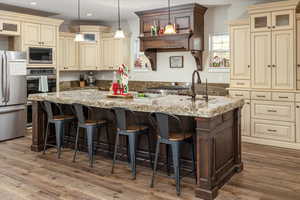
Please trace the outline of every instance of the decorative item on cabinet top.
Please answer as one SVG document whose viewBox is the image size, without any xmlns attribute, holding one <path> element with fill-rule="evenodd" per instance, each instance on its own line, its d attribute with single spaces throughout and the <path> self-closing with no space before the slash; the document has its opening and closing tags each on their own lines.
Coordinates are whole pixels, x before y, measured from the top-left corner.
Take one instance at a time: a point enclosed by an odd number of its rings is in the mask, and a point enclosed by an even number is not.
<svg viewBox="0 0 300 200">
<path fill-rule="evenodd" d="M 17 21 L 8 20 L 4 19 L 0 19 L 0 35 L 10 35 L 17 36 L 21 34 L 21 27 L 20 29 L 21 23 Z"/>
</svg>

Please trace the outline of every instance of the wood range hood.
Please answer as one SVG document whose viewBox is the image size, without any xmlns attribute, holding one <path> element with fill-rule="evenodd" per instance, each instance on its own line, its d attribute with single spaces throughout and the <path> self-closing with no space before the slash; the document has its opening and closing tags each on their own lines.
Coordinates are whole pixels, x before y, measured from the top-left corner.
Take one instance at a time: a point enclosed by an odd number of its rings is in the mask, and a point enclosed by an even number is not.
<svg viewBox="0 0 300 200">
<path fill-rule="evenodd" d="M 138 15 L 140 20 L 140 51 L 144 52 L 150 61 L 151 62 L 152 70 L 157 71 L 157 52 L 165 52 L 186 51 L 190 51 L 194 57 L 196 61 L 197 69 L 202 71 L 202 53 L 204 49 L 204 15 L 207 9 L 207 8 L 195 3 L 171 7 L 171 23 L 175 24 L 177 32 L 176 34 L 169 35 L 165 35 L 151 36 L 151 26 L 154 24 L 165 27 L 168 23 L 168 8 L 165 8 L 136 12 L 136 15 Z"/>
</svg>

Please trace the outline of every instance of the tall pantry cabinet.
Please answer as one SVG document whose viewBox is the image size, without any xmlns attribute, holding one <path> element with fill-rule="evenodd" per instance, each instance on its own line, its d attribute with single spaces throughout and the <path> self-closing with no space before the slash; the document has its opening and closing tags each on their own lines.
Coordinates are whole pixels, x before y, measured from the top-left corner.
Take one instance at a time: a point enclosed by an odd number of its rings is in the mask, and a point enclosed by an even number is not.
<svg viewBox="0 0 300 200">
<path fill-rule="evenodd" d="M 300 52 L 296 50 L 300 48 L 300 15 L 296 13 L 298 6 L 298 0 L 290 0 L 250 6 L 248 10 L 250 16 L 248 19 L 231 21 L 230 26 L 231 50 L 231 78 L 229 92 L 231 97 L 244 98 L 246 103 L 242 111 L 242 128 L 243 141 L 251 142 L 282 147 L 300 149 L 300 91 L 297 90 L 297 80 L 300 87 Z"/>
</svg>

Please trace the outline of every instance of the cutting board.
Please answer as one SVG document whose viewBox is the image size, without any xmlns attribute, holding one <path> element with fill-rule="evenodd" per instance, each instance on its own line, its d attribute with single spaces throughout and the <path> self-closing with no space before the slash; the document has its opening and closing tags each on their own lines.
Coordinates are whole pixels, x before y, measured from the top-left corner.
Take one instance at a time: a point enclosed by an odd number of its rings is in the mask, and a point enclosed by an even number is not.
<svg viewBox="0 0 300 200">
<path fill-rule="evenodd" d="M 110 98 L 116 98 L 129 99 L 133 99 L 133 95 L 131 94 L 124 95 L 120 95 L 108 94 L 107 97 Z"/>
</svg>

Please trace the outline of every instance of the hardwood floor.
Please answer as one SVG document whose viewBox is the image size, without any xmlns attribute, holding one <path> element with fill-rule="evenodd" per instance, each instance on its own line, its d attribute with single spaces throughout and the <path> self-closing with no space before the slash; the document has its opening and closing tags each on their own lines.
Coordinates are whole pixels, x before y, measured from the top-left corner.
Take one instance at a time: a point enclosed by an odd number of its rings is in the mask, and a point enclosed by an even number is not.
<svg viewBox="0 0 300 200">
<path fill-rule="evenodd" d="M 31 138 L 29 134 L 27 137 L 0 143 L 0 199 L 3 200 L 74 200 L 114 200 L 118 199 L 123 200 L 166 200 L 179 199 L 190 200 L 195 199 L 193 190 L 194 186 L 194 179 L 190 178 L 184 178 L 182 185 L 182 194 L 180 198 L 176 197 L 175 186 L 175 180 L 157 175 L 154 189 L 149 188 L 151 170 L 144 167 L 138 166 L 138 172 L 136 181 L 131 180 L 130 170 L 125 162 L 118 162 L 116 166 L 115 175 L 110 174 L 112 160 L 97 156 L 94 169 L 88 168 L 88 159 L 85 153 L 79 153 L 78 158 L 76 163 L 72 163 L 73 150 L 65 149 L 62 154 L 62 159 L 57 159 L 55 150 L 49 150 L 45 156 L 40 153 L 30 152 Z M 227 185 L 221 189 L 217 200 L 300 200 L 300 151 L 243 143 L 243 159 L 245 166 L 243 172 L 234 176 Z"/>
</svg>

